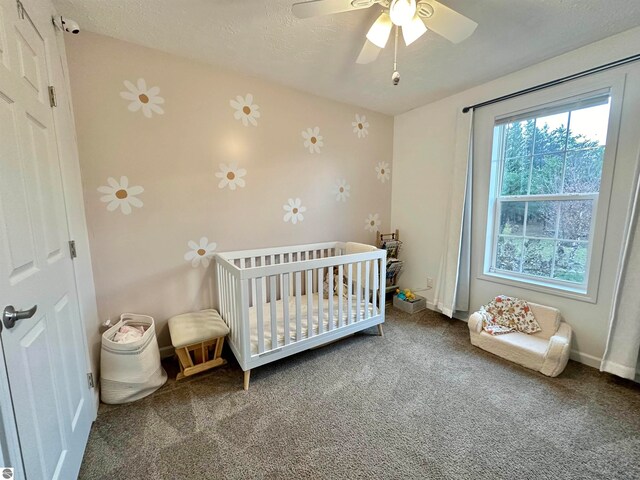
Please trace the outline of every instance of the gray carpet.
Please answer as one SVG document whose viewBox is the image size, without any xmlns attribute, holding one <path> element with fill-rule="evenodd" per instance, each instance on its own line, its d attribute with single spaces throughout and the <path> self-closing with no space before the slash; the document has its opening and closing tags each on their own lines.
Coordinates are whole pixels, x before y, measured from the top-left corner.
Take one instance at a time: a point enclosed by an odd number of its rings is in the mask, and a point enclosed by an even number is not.
<svg viewBox="0 0 640 480">
<path fill-rule="evenodd" d="M 640 478 L 640 387 L 571 361 L 562 376 L 552 379 L 511 364 L 470 345 L 466 324 L 428 311 L 412 316 L 389 309 L 383 338 L 371 330 L 319 349 L 299 354 L 252 371 L 250 391 L 242 391 L 242 373 L 228 351 L 229 366 L 176 383 L 172 380 L 152 396 L 127 406 L 102 406 L 91 433 L 80 477 L 84 479 L 208 479 L 297 478 L 567 479 Z M 175 365 L 169 362 L 170 374 L 175 375 Z"/>
</svg>

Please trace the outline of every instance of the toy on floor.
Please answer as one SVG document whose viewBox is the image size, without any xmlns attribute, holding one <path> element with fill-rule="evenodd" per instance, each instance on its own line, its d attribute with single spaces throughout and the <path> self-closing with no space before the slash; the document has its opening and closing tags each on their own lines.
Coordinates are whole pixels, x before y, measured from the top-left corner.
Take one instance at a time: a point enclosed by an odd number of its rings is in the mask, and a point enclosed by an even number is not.
<svg viewBox="0 0 640 480">
<path fill-rule="evenodd" d="M 416 298 L 415 294 L 410 291 L 412 290 L 406 289 L 402 290 L 400 289 L 396 289 L 396 294 L 399 299 L 411 302 L 416 300 Z"/>
</svg>

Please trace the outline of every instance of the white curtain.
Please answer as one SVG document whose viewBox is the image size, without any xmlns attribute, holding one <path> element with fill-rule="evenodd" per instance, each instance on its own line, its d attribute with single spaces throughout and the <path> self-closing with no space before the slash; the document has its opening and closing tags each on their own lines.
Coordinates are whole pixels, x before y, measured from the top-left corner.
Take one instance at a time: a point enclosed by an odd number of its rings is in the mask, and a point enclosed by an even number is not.
<svg viewBox="0 0 640 480">
<path fill-rule="evenodd" d="M 471 229 L 472 183 L 473 153 L 473 109 L 468 113 L 458 112 L 456 135 L 456 143 L 454 152 L 452 178 L 443 250 L 435 291 L 434 302 L 437 308 L 451 318 L 456 311 L 468 311 L 469 304 Z"/>
<path fill-rule="evenodd" d="M 637 365 L 640 349 L 640 223 L 639 218 L 640 184 L 636 173 L 636 190 L 626 235 L 625 244 L 620 260 L 618 277 L 616 282 L 614 302 L 611 311 L 610 326 L 606 349 L 602 361 L 600 370 L 608 372 L 624 378 L 635 379 Z"/>
</svg>

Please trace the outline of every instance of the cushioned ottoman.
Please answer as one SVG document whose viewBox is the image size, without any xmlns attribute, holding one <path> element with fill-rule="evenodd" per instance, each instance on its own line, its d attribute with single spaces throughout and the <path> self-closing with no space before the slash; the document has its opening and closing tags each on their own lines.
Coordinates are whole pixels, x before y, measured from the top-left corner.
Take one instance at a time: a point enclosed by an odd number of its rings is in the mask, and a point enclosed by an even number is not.
<svg viewBox="0 0 640 480">
<path fill-rule="evenodd" d="M 181 372 L 177 375 L 177 380 L 213 368 L 226 364 L 226 360 L 220 357 L 222 350 L 225 336 L 229 333 L 229 329 L 216 310 L 212 309 L 202 310 L 202 311 L 183 314 L 172 317 L 168 322 L 171 339 L 179 360 Z M 209 349 L 214 351 L 211 357 Z"/>
</svg>

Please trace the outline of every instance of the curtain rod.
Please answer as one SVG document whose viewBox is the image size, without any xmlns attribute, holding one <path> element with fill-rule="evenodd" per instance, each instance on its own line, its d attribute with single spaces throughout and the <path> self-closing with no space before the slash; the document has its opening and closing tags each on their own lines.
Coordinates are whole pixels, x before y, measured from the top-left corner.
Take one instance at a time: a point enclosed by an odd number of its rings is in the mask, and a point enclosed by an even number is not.
<svg viewBox="0 0 640 480">
<path fill-rule="evenodd" d="M 580 78 L 607 70 L 630 63 L 640 60 L 640 54 L 636 54 L 619 60 L 602 65 L 554 80 L 531 87 L 522 90 L 473 105 L 464 107 L 462 110 L 463 113 L 467 113 L 472 110 L 503 101 L 518 97 L 523 95 L 541 90 L 568 82 Z"/>
</svg>

